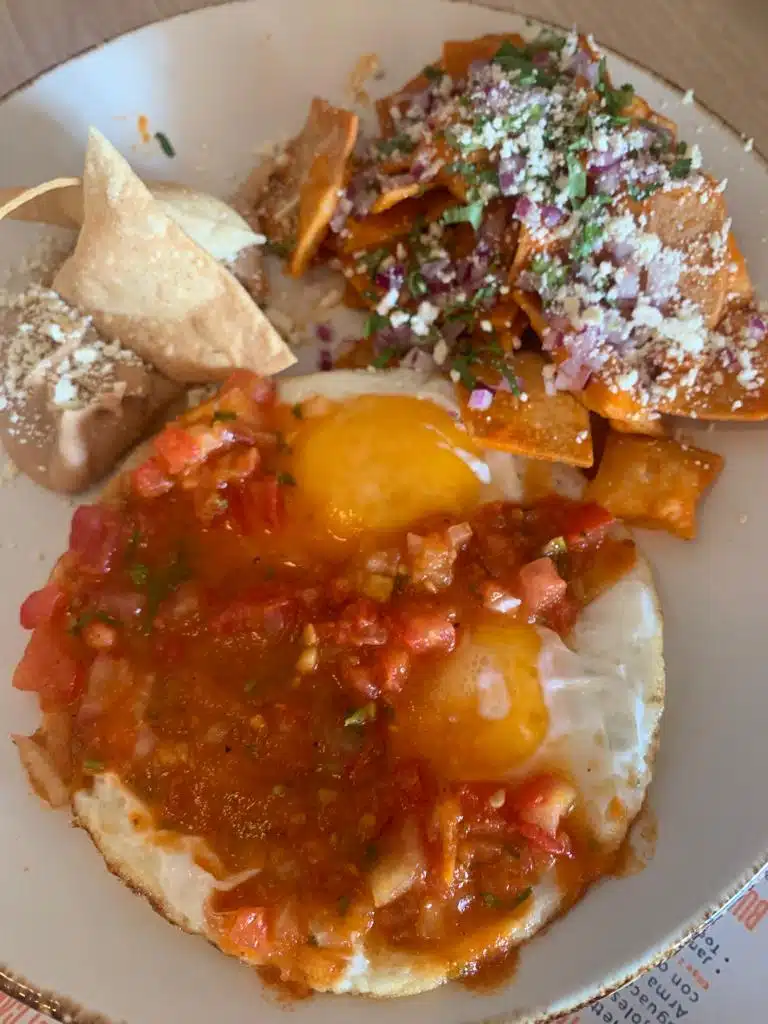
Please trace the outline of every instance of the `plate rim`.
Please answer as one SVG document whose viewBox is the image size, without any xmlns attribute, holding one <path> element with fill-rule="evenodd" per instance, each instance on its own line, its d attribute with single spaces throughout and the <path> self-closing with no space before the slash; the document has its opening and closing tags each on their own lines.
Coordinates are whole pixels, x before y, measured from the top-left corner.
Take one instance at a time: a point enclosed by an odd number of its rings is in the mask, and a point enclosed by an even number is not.
<svg viewBox="0 0 768 1024">
<path fill-rule="evenodd" d="M 666 937 L 664 947 L 641 964 L 635 964 L 626 976 L 612 979 L 594 992 L 563 1008 L 529 1015 L 505 1011 L 490 1018 L 465 1022 L 465 1024 L 552 1024 L 561 1017 L 573 1014 L 625 987 L 673 956 L 689 941 L 717 919 L 734 903 L 768 865 L 768 845 L 749 868 L 708 906 L 680 924 L 677 931 Z M 0 961 L 0 993 L 10 997 L 38 1013 L 43 1013 L 62 1024 L 119 1024 L 97 1011 L 87 1009 L 73 999 L 40 987 Z M 116 42 L 161 25 L 193 17 L 205 11 L 251 4 L 258 0 L 204 0 L 199 6 L 129 28 L 109 38 L 86 47 L 48 66 L 0 95 L 0 106 L 29 90 L 44 78 L 69 64 L 82 60 Z M 569 27 L 487 0 L 435 0 L 440 3 L 480 8 L 523 19 L 529 27 L 538 26 L 570 32 Z M 680 97 L 688 91 L 678 83 L 615 47 L 604 46 L 597 40 L 601 49 L 651 77 Z M 746 136 L 728 120 L 696 97 L 694 104 L 742 146 Z M 753 146 L 751 153 L 768 173 L 768 157 L 759 146 Z"/>
</svg>

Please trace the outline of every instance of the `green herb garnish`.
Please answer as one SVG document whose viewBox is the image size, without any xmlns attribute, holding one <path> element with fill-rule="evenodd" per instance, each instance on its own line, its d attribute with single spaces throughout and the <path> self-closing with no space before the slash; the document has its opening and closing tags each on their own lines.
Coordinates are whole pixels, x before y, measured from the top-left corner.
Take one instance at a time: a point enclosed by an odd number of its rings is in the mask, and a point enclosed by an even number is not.
<svg viewBox="0 0 768 1024">
<path fill-rule="evenodd" d="M 407 286 L 411 294 L 414 298 L 418 298 L 428 293 L 428 286 L 422 274 L 417 268 L 409 272 L 406 281 Z"/>
<path fill-rule="evenodd" d="M 669 169 L 670 176 L 675 179 L 684 179 L 689 175 L 692 165 L 692 160 L 689 158 L 679 158 L 673 162 Z"/>
<path fill-rule="evenodd" d="M 275 240 L 268 240 L 265 244 L 265 249 L 270 253 L 285 258 L 289 256 L 293 250 L 295 243 L 292 239 L 283 242 Z"/>
<path fill-rule="evenodd" d="M 484 209 L 484 203 L 480 201 L 463 206 L 453 207 L 446 210 L 443 214 L 441 220 L 445 224 L 453 224 L 466 222 L 471 224 L 475 231 L 478 230 L 482 221 Z"/>
<path fill-rule="evenodd" d="M 377 273 L 382 263 L 389 256 L 389 252 L 386 248 L 380 247 L 364 254 L 358 261 L 364 265 L 369 275 L 373 276 Z"/>
<path fill-rule="evenodd" d="M 296 486 L 296 478 L 289 472 L 284 471 L 277 473 L 277 480 L 278 484 L 288 486 Z"/>
<path fill-rule="evenodd" d="M 531 51 L 527 48 L 522 49 L 508 42 L 503 44 L 492 59 L 493 63 L 498 64 L 507 71 L 519 71 L 518 80 L 520 84 L 537 84 L 546 87 L 551 87 L 557 83 L 557 77 L 537 67 L 533 62 Z"/>
<path fill-rule="evenodd" d="M 295 418 L 299 420 L 303 420 L 304 416 L 303 411 L 300 404 L 296 404 L 292 406 L 292 414 Z"/>
<path fill-rule="evenodd" d="M 128 568 L 128 573 L 133 583 L 138 586 L 145 586 L 149 580 L 150 574 L 149 567 L 143 563 L 136 563 Z"/>
<path fill-rule="evenodd" d="M 382 350 L 379 354 L 372 359 L 370 365 L 376 369 L 385 368 L 396 354 L 395 347 L 389 346 Z"/>
<path fill-rule="evenodd" d="M 343 895 L 337 900 L 338 913 L 342 916 L 346 915 L 348 911 L 351 904 L 351 900 L 349 896 Z"/>
<path fill-rule="evenodd" d="M 91 759 L 86 759 L 83 763 L 83 769 L 86 773 L 95 774 L 104 771 L 104 764 L 102 761 Z"/>
<path fill-rule="evenodd" d="M 635 90 L 631 84 L 626 83 L 618 89 L 614 89 L 608 82 L 606 60 L 604 56 L 599 60 L 596 87 L 596 91 L 602 96 L 607 113 L 614 117 L 621 114 L 624 109 L 631 103 Z"/>
<path fill-rule="evenodd" d="M 628 192 L 631 198 L 636 200 L 641 201 L 651 196 L 663 186 L 658 182 L 651 182 L 647 184 L 640 186 L 633 183 L 628 186 Z"/>
<path fill-rule="evenodd" d="M 236 412 L 229 410 L 218 410 L 213 413 L 212 422 L 214 424 L 218 422 L 234 421 L 238 418 Z"/>
<path fill-rule="evenodd" d="M 444 72 L 439 68 L 433 65 L 426 65 L 423 69 L 422 74 L 431 82 L 437 81 L 442 79 Z"/>
<path fill-rule="evenodd" d="M 86 611 L 76 618 L 68 627 L 68 632 L 74 636 L 78 636 L 86 626 L 93 622 L 102 622 L 109 625 L 118 625 L 119 623 L 117 619 L 102 611 Z"/>
<path fill-rule="evenodd" d="M 414 141 L 407 135 L 402 133 L 387 139 L 383 139 L 376 142 L 377 149 L 381 155 L 386 156 L 391 155 L 396 152 L 400 152 L 407 154 L 413 151 L 416 145 Z"/>
<path fill-rule="evenodd" d="M 161 131 L 157 131 L 154 136 L 166 156 L 170 158 L 175 157 L 176 153 L 175 149 L 166 134 Z"/>
<path fill-rule="evenodd" d="M 480 894 L 483 904 L 488 907 L 499 908 L 503 906 L 503 901 L 490 892 L 484 892 Z"/>
<path fill-rule="evenodd" d="M 362 726 L 371 721 L 375 720 L 377 713 L 377 707 L 374 702 L 370 702 L 348 715 L 344 720 L 345 727 L 350 726 Z"/>
<path fill-rule="evenodd" d="M 364 337 L 368 338 L 382 330 L 390 326 L 389 318 L 376 312 L 372 312 L 366 319 L 364 327 Z"/>
<path fill-rule="evenodd" d="M 587 178 L 586 171 L 581 162 L 575 154 L 569 152 L 567 155 L 568 183 L 567 187 L 568 195 L 574 200 L 578 200 L 582 199 L 586 196 L 587 188 Z"/>
<path fill-rule="evenodd" d="M 473 390 L 476 386 L 477 382 L 477 378 L 470 368 L 471 364 L 477 361 L 467 354 L 454 357 L 451 366 L 451 370 L 456 372 L 462 385 L 468 390 Z"/>
</svg>

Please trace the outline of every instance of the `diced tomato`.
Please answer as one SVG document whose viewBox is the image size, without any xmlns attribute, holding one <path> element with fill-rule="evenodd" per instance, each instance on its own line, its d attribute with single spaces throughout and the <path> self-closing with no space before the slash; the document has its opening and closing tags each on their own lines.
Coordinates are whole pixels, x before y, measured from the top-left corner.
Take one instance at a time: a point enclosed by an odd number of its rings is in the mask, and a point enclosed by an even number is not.
<svg viewBox="0 0 768 1024">
<path fill-rule="evenodd" d="M 275 529 L 282 523 L 284 509 L 283 492 L 275 476 L 268 476 L 258 480 L 250 480 L 240 489 L 230 488 L 228 492 L 231 516 L 239 530 L 247 536 L 264 528 Z"/>
<path fill-rule="evenodd" d="M 456 642 L 456 633 L 455 628 L 445 612 L 437 611 L 414 612 L 403 617 L 401 625 L 401 637 L 406 646 L 416 653 L 436 652 L 440 651 L 448 653 L 454 649 Z"/>
<path fill-rule="evenodd" d="M 374 699 L 379 696 L 380 690 L 374 678 L 374 672 L 370 665 L 364 664 L 360 655 L 352 652 L 345 652 L 339 660 L 339 666 L 342 679 L 353 691 L 370 700 Z"/>
<path fill-rule="evenodd" d="M 186 430 L 171 423 L 156 438 L 154 444 L 155 451 L 161 465 L 172 475 L 177 475 L 198 462 L 200 458 L 201 450 L 198 440 Z"/>
<path fill-rule="evenodd" d="M 567 585 L 558 572 L 551 558 L 543 557 L 529 563 L 520 569 L 518 577 L 524 603 L 529 614 L 536 615 L 541 613 L 558 602 L 566 595 Z"/>
<path fill-rule="evenodd" d="M 267 912 L 265 908 L 258 907 L 236 911 L 229 933 L 230 940 L 237 945 L 256 951 L 263 951 L 268 939 L 268 927 Z"/>
<path fill-rule="evenodd" d="M 166 493 L 172 489 L 174 484 L 165 471 L 158 457 L 152 457 L 134 470 L 131 476 L 133 490 L 141 498 L 154 498 Z"/>
<path fill-rule="evenodd" d="M 554 837 L 536 825 L 521 820 L 517 826 L 518 833 L 545 852 L 555 856 L 573 856 L 569 838 L 566 833 L 559 833 Z"/>
<path fill-rule="evenodd" d="M 219 394 L 223 396 L 234 390 L 241 391 L 257 404 L 268 404 L 274 401 L 276 396 L 276 387 L 273 380 L 243 369 L 234 370 L 224 383 Z"/>
<path fill-rule="evenodd" d="M 334 642 L 342 646 L 366 647 L 368 646 L 383 646 L 389 638 L 389 630 L 383 621 L 379 605 L 373 599 L 362 597 L 349 603 L 341 612 L 336 622 L 324 628 L 322 632 L 329 634 Z"/>
<path fill-rule="evenodd" d="M 606 509 L 595 503 L 586 503 L 576 506 L 569 514 L 564 532 L 565 540 L 569 547 L 580 547 L 598 544 L 605 536 L 608 530 L 614 523 L 615 519 Z"/>
<path fill-rule="evenodd" d="M 395 693 L 400 691 L 405 683 L 410 669 L 410 656 L 407 649 L 399 645 L 390 645 L 383 648 L 377 655 L 377 673 L 383 692 Z"/>
<path fill-rule="evenodd" d="M 57 583 L 49 583 L 44 587 L 30 594 L 21 605 L 20 614 L 20 623 L 23 629 L 32 630 L 45 623 L 50 622 L 57 608 L 62 605 L 65 597 L 64 592 Z"/>
<path fill-rule="evenodd" d="M 69 550 L 77 555 L 81 567 L 100 573 L 107 572 L 118 549 L 121 531 L 121 521 L 118 513 L 104 505 L 81 505 L 74 512 L 71 524 L 69 543 Z"/>
<path fill-rule="evenodd" d="M 33 631 L 24 654 L 13 675 L 13 685 L 16 689 L 38 693 L 44 709 L 50 710 L 70 704 L 81 693 L 83 686 L 83 673 L 74 652 L 69 638 L 58 629 L 44 623 Z"/>
<path fill-rule="evenodd" d="M 542 617 L 543 623 L 555 632 L 562 636 L 567 635 L 575 624 L 579 614 L 579 603 L 567 593 L 564 597 L 555 604 L 544 610 Z"/>
<path fill-rule="evenodd" d="M 286 595 L 253 594 L 240 597 L 232 601 L 217 615 L 212 618 L 210 628 L 215 633 L 226 635 L 247 632 L 254 632 L 270 637 L 276 637 L 290 625 L 294 618 L 295 604 L 293 599 Z"/>
<path fill-rule="evenodd" d="M 562 817 L 570 811 L 576 797 L 576 791 L 570 783 L 554 775 L 544 774 L 532 778 L 524 783 L 515 793 L 511 805 L 520 818 L 528 824 L 537 826 L 552 836 L 556 834 Z"/>
</svg>

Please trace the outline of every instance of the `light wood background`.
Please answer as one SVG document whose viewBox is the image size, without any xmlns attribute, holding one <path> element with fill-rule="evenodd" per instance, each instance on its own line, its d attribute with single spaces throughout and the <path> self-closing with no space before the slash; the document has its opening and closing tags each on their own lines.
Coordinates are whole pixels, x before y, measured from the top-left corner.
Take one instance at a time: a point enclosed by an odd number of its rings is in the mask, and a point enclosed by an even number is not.
<svg viewBox="0 0 768 1024">
<path fill-rule="evenodd" d="M 606 44 L 687 88 L 693 88 L 698 98 L 745 134 L 754 137 L 757 147 L 768 152 L 768 0 L 490 0 L 490 6 L 513 9 L 567 25 L 576 22 Z M 218 3 L 224 0 L 0 0 L 0 95 L 72 55 L 137 26 L 189 10 Z M 361 3 L 375 3 L 387 0 L 357 0 Z"/>
</svg>

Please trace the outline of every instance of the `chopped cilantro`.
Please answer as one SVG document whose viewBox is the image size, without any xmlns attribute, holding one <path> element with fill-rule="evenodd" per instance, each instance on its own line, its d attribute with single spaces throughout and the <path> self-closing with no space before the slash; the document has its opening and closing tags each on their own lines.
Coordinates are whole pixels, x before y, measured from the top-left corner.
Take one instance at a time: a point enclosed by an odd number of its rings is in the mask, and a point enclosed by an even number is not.
<svg viewBox="0 0 768 1024">
<path fill-rule="evenodd" d="M 146 564 L 140 563 L 136 563 L 128 568 L 128 573 L 133 583 L 137 586 L 145 586 L 149 580 L 150 574 L 149 568 Z"/>
<path fill-rule="evenodd" d="M 394 356 L 396 355 L 396 351 L 394 347 L 390 346 L 385 348 L 375 357 L 371 361 L 370 365 L 377 369 L 386 367 Z"/>
<path fill-rule="evenodd" d="M 520 48 L 509 42 L 505 42 L 496 53 L 492 59 L 493 63 L 500 65 L 505 71 L 517 71 L 519 84 L 534 84 L 550 87 L 557 83 L 557 78 L 537 67 L 533 62 L 530 52 L 525 48 Z"/>
<path fill-rule="evenodd" d="M 298 403 L 292 406 L 292 414 L 295 418 L 299 420 L 303 420 L 304 416 L 303 411 L 301 405 Z"/>
<path fill-rule="evenodd" d="M 606 61 L 604 56 L 599 61 L 596 87 L 596 91 L 602 96 L 605 108 L 608 114 L 614 117 L 622 114 L 632 101 L 635 90 L 631 84 L 626 83 L 616 90 L 608 83 Z"/>
<path fill-rule="evenodd" d="M 284 258 L 290 255 L 294 247 L 295 243 L 293 239 L 289 239 L 285 241 L 272 240 L 268 239 L 265 245 L 266 250 L 273 254 Z"/>
<path fill-rule="evenodd" d="M 628 187 L 628 192 L 631 198 L 640 201 L 649 197 L 661 188 L 661 183 L 657 182 L 650 182 L 644 185 L 630 184 Z"/>
<path fill-rule="evenodd" d="M 365 289 L 362 293 L 363 298 L 370 302 L 378 302 L 380 296 L 374 291 L 370 289 Z"/>
<path fill-rule="evenodd" d="M 503 906 L 503 901 L 493 894 L 489 892 L 484 892 L 480 894 L 483 904 L 488 907 L 499 908 Z"/>
<path fill-rule="evenodd" d="M 364 337 L 368 338 L 380 331 L 390 326 L 389 318 L 373 311 L 367 318 L 364 327 Z"/>
<path fill-rule="evenodd" d="M 691 171 L 692 163 L 691 158 L 677 158 L 669 168 L 670 176 L 675 179 L 683 179 L 687 177 Z"/>
<path fill-rule="evenodd" d="M 567 155 L 568 179 L 567 191 L 571 199 L 578 200 L 582 199 L 586 196 L 587 186 L 587 178 L 586 171 L 582 163 L 575 154 L 569 152 Z"/>
<path fill-rule="evenodd" d="M 86 759 L 83 763 L 83 770 L 89 774 L 95 774 L 104 771 L 104 764 L 102 761 L 93 759 Z"/>
<path fill-rule="evenodd" d="M 149 631 L 161 603 L 172 593 L 190 576 L 190 568 L 183 550 L 179 550 L 166 569 L 148 572 L 145 582 L 147 598 L 147 605 L 145 611 L 145 628 Z"/>
<path fill-rule="evenodd" d="M 473 390 L 477 383 L 477 378 L 470 368 L 471 364 L 475 361 L 470 355 L 464 354 L 455 356 L 451 364 L 451 369 L 459 374 L 459 379 L 463 386 L 469 390 Z"/>
<path fill-rule="evenodd" d="M 506 360 L 499 362 L 497 367 L 509 386 L 511 393 L 517 397 L 520 397 L 520 389 L 517 375 L 512 367 L 507 364 Z"/>
<path fill-rule="evenodd" d="M 688 146 L 685 141 L 680 141 L 676 147 L 676 152 L 678 156 L 682 156 L 687 152 Z"/>
<path fill-rule="evenodd" d="M 444 72 L 439 68 L 433 65 L 426 65 L 423 70 L 423 75 L 431 82 L 437 81 L 442 79 Z"/>
<path fill-rule="evenodd" d="M 168 137 L 163 131 L 157 131 L 154 136 L 166 156 L 170 158 L 175 157 L 176 153 L 175 149 Z"/>
<path fill-rule="evenodd" d="M 342 895 L 337 901 L 338 911 L 341 916 L 345 916 L 350 907 L 351 901 L 350 897 L 346 895 Z"/>
<path fill-rule="evenodd" d="M 595 251 L 603 237 L 603 228 L 602 224 L 594 222 L 588 222 L 583 224 L 581 232 L 579 236 L 573 239 L 570 249 L 570 257 L 576 262 L 587 259 L 591 253 Z"/>
<path fill-rule="evenodd" d="M 409 153 L 415 149 L 415 143 L 407 134 L 399 134 L 387 139 L 377 140 L 376 145 L 379 153 L 384 156 L 389 156 L 396 152 Z"/>
<path fill-rule="evenodd" d="M 68 627 L 68 632 L 75 636 L 79 635 L 86 626 L 92 622 L 102 622 L 109 625 L 117 625 L 119 624 L 117 619 L 104 612 L 98 611 L 86 611 L 77 617 Z"/>
<path fill-rule="evenodd" d="M 568 268 L 560 262 L 545 256 L 536 256 L 531 262 L 529 271 L 540 278 L 542 290 L 555 292 L 566 283 L 568 276 Z"/>
<path fill-rule="evenodd" d="M 221 409 L 223 410 L 216 410 L 213 415 L 212 419 L 212 423 L 232 421 L 237 420 L 237 413 L 231 410 Z"/>
<path fill-rule="evenodd" d="M 386 248 L 380 247 L 364 254 L 361 258 L 360 262 L 364 264 L 370 276 L 376 275 L 382 263 L 387 257 L 390 254 Z"/>
<path fill-rule="evenodd" d="M 441 219 L 443 224 L 453 224 L 466 222 L 471 224 L 476 232 L 479 228 L 483 218 L 484 204 L 479 201 L 460 207 L 453 207 L 446 210 L 443 214 Z"/>
<path fill-rule="evenodd" d="M 533 891 L 532 887 L 528 887 L 520 892 L 515 898 L 513 903 L 513 907 L 520 906 L 524 902 L 532 895 Z"/>
<path fill-rule="evenodd" d="M 371 842 L 366 845 L 364 852 L 364 858 L 367 864 L 372 864 L 378 859 L 378 848 L 377 843 Z"/>
<path fill-rule="evenodd" d="M 377 705 L 373 702 L 369 702 L 348 715 L 344 720 L 344 726 L 360 726 L 364 725 L 368 722 L 375 720 L 377 713 Z"/>
<path fill-rule="evenodd" d="M 294 476 L 289 472 L 279 472 L 277 475 L 277 481 L 279 485 L 296 486 L 296 480 Z"/>
<path fill-rule="evenodd" d="M 418 269 L 414 269 L 409 272 L 406 281 L 407 286 L 413 298 L 418 298 L 428 293 L 428 287 L 426 281 L 421 273 Z"/>
</svg>

